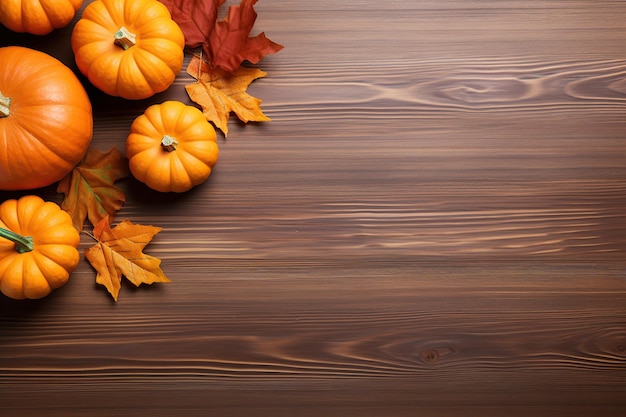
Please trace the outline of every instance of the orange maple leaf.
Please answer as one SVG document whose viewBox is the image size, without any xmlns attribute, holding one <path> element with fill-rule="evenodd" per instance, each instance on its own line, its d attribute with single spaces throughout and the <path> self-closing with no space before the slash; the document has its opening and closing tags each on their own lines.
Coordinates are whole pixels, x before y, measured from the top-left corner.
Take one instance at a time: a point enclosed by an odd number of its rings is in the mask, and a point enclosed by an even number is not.
<svg viewBox="0 0 626 417">
<path fill-rule="evenodd" d="M 95 245 L 85 250 L 85 256 L 97 272 L 96 282 L 106 287 L 111 296 L 117 301 L 121 285 L 121 280 L 123 275 L 136 286 L 158 282 L 170 282 L 163 272 L 160 267 L 161 260 L 155 257 L 144 254 L 143 250 L 151 241 L 156 234 L 160 232 L 162 228 L 149 225 L 134 224 L 126 219 L 111 230 L 109 218 L 105 217 L 94 227 L 93 236 L 97 241 Z"/>
<path fill-rule="evenodd" d="M 271 120 L 261 110 L 261 100 L 250 95 L 246 91 L 251 82 L 266 75 L 266 73 L 256 68 L 239 67 L 233 74 L 218 68 L 212 68 L 198 57 L 193 56 L 186 71 L 198 81 L 184 86 L 191 100 L 201 106 L 205 117 L 223 132 L 226 137 L 228 133 L 228 121 L 231 111 L 235 113 L 242 122 L 246 123 L 250 121 L 259 122 Z"/>
<path fill-rule="evenodd" d="M 57 192 L 64 193 L 65 197 L 61 204 L 61 208 L 69 213 L 77 230 L 82 231 L 85 219 L 88 218 L 93 226 L 108 216 L 113 219 L 114 214 L 121 208 L 125 201 L 125 193 L 119 188 L 113 184 L 118 180 L 129 175 L 128 162 L 118 149 L 113 148 L 106 152 L 90 149 L 81 163 L 76 166 L 67 176 L 60 181 L 57 187 Z"/>
</svg>

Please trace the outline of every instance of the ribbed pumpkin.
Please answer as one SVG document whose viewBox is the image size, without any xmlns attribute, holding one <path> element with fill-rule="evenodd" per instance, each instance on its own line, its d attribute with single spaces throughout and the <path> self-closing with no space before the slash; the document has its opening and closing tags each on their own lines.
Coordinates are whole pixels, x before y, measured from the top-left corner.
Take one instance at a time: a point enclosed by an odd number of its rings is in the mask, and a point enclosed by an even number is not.
<svg viewBox="0 0 626 417">
<path fill-rule="evenodd" d="M 50 185 L 67 175 L 82 158 L 92 140 L 92 107 L 85 89 L 74 73 L 60 61 L 46 53 L 18 46 L 0 47 L 0 190 L 26 190 Z"/>
<path fill-rule="evenodd" d="M 16 32 L 23 32 L 38 35 L 44 35 L 49 33 L 56 29 L 62 28 L 66 26 L 71 22 L 82 3 L 82 0 L 0 0 L 0 22 L 9 29 Z"/>
<path fill-rule="evenodd" d="M 9 297 L 16 299 L 37 299 L 48 295 L 51 291 L 64 285 L 68 280 L 71 272 L 77 267 L 80 257 L 77 248 L 80 242 L 79 232 L 74 228 L 70 215 L 53 202 L 45 201 L 36 195 L 28 195 L 20 198 L 8 200 L 0 204 L 0 291 Z"/>
<path fill-rule="evenodd" d="M 172 20 L 169 10 L 161 3 L 156 0 L 97 0 L 87 6 L 73 30 L 71 41 L 77 66 L 93 85 L 107 94 L 128 99 L 144 99 L 167 89 L 181 70 L 184 56 L 184 36 L 179 26 Z"/>
<path fill-rule="evenodd" d="M 167 101 L 150 107 L 133 121 L 126 143 L 126 153 L 129 160 L 129 167 L 134 177 L 153 189 L 162 192 L 184 192 L 204 182 L 210 175 L 218 159 L 218 148 L 215 130 L 198 108 L 175 101 Z"/>
</svg>

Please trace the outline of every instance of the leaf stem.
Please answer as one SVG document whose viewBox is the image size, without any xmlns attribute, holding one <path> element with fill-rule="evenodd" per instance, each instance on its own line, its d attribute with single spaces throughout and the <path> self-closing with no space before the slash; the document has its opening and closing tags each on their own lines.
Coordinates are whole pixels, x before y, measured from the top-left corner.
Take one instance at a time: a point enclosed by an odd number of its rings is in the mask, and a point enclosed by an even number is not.
<svg viewBox="0 0 626 417">
<path fill-rule="evenodd" d="M 82 233 L 86 234 L 88 236 L 94 240 L 94 241 L 98 242 L 98 240 L 95 236 L 95 235 L 87 231 L 83 230 Z"/>
<path fill-rule="evenodd" d="M 197 80 L 200 80 L 202 73 L 202 65 L 203 55 L 203 51 L 204 50 L 200 49 L 200 54 L 199 59 L 200 57 L 200 62 L 198 66 L 198 73 Z"/>
<path fill-rule="evenodd" d="M 8 229 L 0 228 L 0 237 L 4 238 L 14 243 L 16 251 L 21 254 L 23 253 L 32 251 L 34 248 L 34 242 L 32 237 L 28 236 L 23 236 Z"/>
<path fill-rule="evenodd" d="M 128 30 L 126 27 L 122 26 L 115 32 L 114 36 L 115 40 L 114 39 L 114 44 L 126 50 L 136 44 L 136 35 Z"/>
<path fill-rule="evenodd" d="M 11 99 L 12 98 L 4 96 L 1 91 L 0 94 L 0 117 L 8 117 L 10 113 L 10 107 Z"/>
</svg>

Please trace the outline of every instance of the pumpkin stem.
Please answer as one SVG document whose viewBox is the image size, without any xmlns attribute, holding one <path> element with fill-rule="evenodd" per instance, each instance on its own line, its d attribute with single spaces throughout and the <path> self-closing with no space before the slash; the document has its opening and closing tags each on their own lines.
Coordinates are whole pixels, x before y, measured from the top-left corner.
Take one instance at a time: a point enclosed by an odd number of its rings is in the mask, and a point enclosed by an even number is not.
<svg viewBox="0 0 626 417">
<path fill-rule="evenodd" d="M 114 37 L 115 37 L 114 44 L 126 50 L 131 47 L 135 45 L 136 41 L 136 35 L 123 26 L 115 32 Z"/>
<path fill-rule="evenodd" d="M 165 151 L 170 152 L 176 150 L 177 147 L 179 143 L 174 137 L 168 135 L 164 135 L 162 139 L 161 144 L 162 147 Z"/>
<path fill-rule="evenodd" d="M 10 108 L 11 98 L 4 96 L 1 91 L 0 94 L 0 117 L 8 117 L 10 112 Z"/>
<path fill-rule="evenodd" d="M 14 243 L 16 251 L 21 254 L 22 253 L 32 251 L 34 248 L 34 242 L 32 237 L 28 236 L 23 236 L 12 231 L 4 228 L 0 228 L 0 237 L 4 238 Z"/>
</svg>

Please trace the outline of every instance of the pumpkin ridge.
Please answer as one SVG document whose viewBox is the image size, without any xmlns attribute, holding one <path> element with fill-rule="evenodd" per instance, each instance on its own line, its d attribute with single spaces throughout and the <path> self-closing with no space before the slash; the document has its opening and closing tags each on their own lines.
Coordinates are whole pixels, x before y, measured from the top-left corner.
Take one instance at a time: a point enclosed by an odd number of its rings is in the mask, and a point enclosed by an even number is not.
<svg viewBox="0 0 626 417">
<path fill-rule="evenodd" d="M 157 115 L 158 119 L 161 123 L 163 134 L 168 134 L 176 137 L 180 136 L 180 132 L 177 127 L 177 125 L 186 106 L 182 102 L 169 100 L 163 103 L 159 106 L 154 108 L 159 110 L 155 115 Z"/>
<path fill-rule="evenodd" d="M 164 35 L 162 33 L 158 33 L 154 35 L 150 36 L 146 36 L 147 30 L 153 25 L 157 27 L 161 28 L 164 23 L 161 21 L 168 21 L 172 18 L 158 18 L 150 20 L 150 18 L 144 22 L 138 22 L 135 27 L 137 32 L 142 34 L 139 40 L 156 38 L 160 38 Z"/>
<path fill-rule="evenodd" d="M 135 6 L 139 3 L 140 8 L 133 8 L 129 6 L 124 8 L 123 13 L 123 19 L 127 22 L 133 21 L 133 27 L 138 30 L 141 25 L 141 20 L 151 21 L 149 12 L 155 7 L 155 2 L 145 1 L 143 2 L 128 2 L 124 3 L 124 6 L 130 5 Z"/>
<path fill-rule="evenodd" d="M 11 199 L 12 200 L 7 200 L 0 205 L 0 224 L 2 224 L 4 228 L 14 231 L 16 233 L 22 233 L 21 225 L 18 217 L 16 208 L 17 204 L 17 200 Z"/>
<path fill-rule="evenodd" d="M 185 138 L 184 142 L 189 143 L 201 141 L 201 142 L 206 141 L 206 138 L 209 134 L 208 129 L 198 127 L 198 124 L 203 122 L 210 123 L 203 117 L 203 119 L 198 119 L 179 123 L 176 128 L 177 134 Z"/>
<path fill-rule="evenodd" d="M 137 118 L 142 122 L 139 126 L 132 127 L 133 132 L 138 132 L 143 135 L 149 137 L 153 133 L 145 131 L 148 127 L 159 135 L 165 134 L 166 130 L 165 121 L 163 117 L 163 111 L 162 109 L 163 105 L 168 105 L 168 103 L 166 102 L 159 106 L 156 105 L 148 107 L 143 114 Z M 144 119 L 147 123 L 143 123 Z"/>
<path fill-rule="evenodd" d="M 168 54 L 167 52 L 157 53 L 154 52 L 154 48 L 151 46 L 153 40 L 157 41 L 161 44 L 170 44 L 167 49 L 169 49 L 173 46 L 177 46 L 176 43 L 169 40 L 151 38 L 142 39 L 137 42 L 138 49 L 140 49 L 142 53 L 146 54 L 162 63 L 167 69 L 175 75 L 178 73 L 174 71 L 168 63 L 165 58 Z M 180 67 L 182 70 L 182 62 Z"/>
<path fill-rule="evenodd" d="M 86 68 L 85 74 L 92 84 L 107 94 L 114 96 L 119 96 L 118 80 L 120 75 L 119 73 L 120 63 L 124 56 L 124 54 L 118 55 L 102 54 L 89 64 Z M 105 80 L 104 84 L 99 78 L 98 72 L 99 74 L 104 69 L 108 68 L 112 71 L 116 71 L 114 84 L 114 90 L 110 90 L 110 86 Z"/>
<path fill-rule="evenodd" d="M 50 76 L 50 72 L 54 71 L 56 76 L 58 75 L 57 64 L 66 65 L 52 56 L 49 57 L 55 61 L 47 60 L 44 62 L 38 62 L 36 67 L 30 66 L 28 72 L 24 72 L 18 68 L 11 71 L 18 76 L 14 80 L 16 84 L 24 82 L 32 82 L 33 79 L 37 79 L 42 73 L 46 74 L 46 78 Z M 16 65 L 8 64 L 15 67 L 20 65 L 20 60 L 16 58 L 16 60 L 12 62 L 16 62 Z M 18 56 L 14 57 L 17 58 Z"/>
<path fill-rule="evenodd" d="M 209 151 L 207 146 L 202 146 L 206 143 L 199 141 L 195 141 L 191 143 L 188 142 L 181 144 L 180 149 L 182 151 L 187 155 L 202 163 L 212 169 L 215 164 L 218 157 L 212 158 L 208 157 L 214 154 L 218 156 L 219 152 L 216 142 L 215 144 L 210 151 Z"/>
<path fill-rule="evenodd" d="M 76 29 L 83 24 L 81 22 L 87 21 L 108 30 L 108 26 L 119 26 L 115 18 L 117 16 L 117 12 L 112 12 L 104 1 L 95 1 L 86 6 L 81 18 L 73 29 Z"/>
<path fill-rule="evenodd" d="M 72 3 L 68 1 L 64 2 L 55 1 L 49 2 L 46 0 L 40 0 L 40 3 L 48 21 L 50 27 L 54 29 L 61 28 L 72 20 L 77 10 Z"/>
<path fill-rule="evenodd" d="M 170 152 L 170 175 L 172 184 L 179 184 L 184 181 L 188 184 L 193 183 L 191 176 L 188 171 L 186 165 L 186 161 L 183 160 L 184 157 L 183 152 L 174 152 L 172 155 Z"/>
<path fill-rule="evenodd" d="M 17 200 L 15 205 L 16 217 L 20 223 L 20 234 L 34 236 L 41 230 L 38 226 L 33 231 L 31 225 L 34 221 L 39 222 L 47 219 L 48 215 L 44 215 L 44 219 L 37 220 L 41 214 L 43 209 L 50 210 L 51 205 L 56 206 L 54 203 L 46 202 L 40 197 L 36 195 L 27 195 Z"/>
<path fill-rule="evenodd" d="M 31 219 L 33 214 L 32 206 L 41 204 L 44 200 L 39 197 L 34 195 L 29 195 L 20 199 L 11 207 L 15 212 L 15 217 L 19 224 L 19 232 L 15 230 L 14 231 L 22 235 L 31 235 L 27 227 L 27 226 Z"/>
<path fill-rule="evenodd" d="M 66 243 L 51 243 L 49 244 L 40 244 L 37 251 L 40 255 L 58 264 L 66 270 L 66 271 L 75 267 L 77 262 L 75 258 L 80 256 L 77 247 L 75 247 Z"/>
<path fill-rule="evenodd" d="M 168 178 L 171 182 L 171 158 L 167 157 L 158 157 L 153 159 L 146 167 L 144 177 L 147 178 Z"/>
<path fill-rule="evenodd" d="M 53 259 L 47 256 L 40 251 L 36 251 L 32 256 L 33 261 L 37 268 L 42 271 L 42 275 L 48 284 L 51 290 L 61 287 L 66 282 L 69 277 L 69 273 L 67 269 L 59 263 L 63 261 L 59 259 Z"/>
<path fill-rule="evenodd" d="M 22 258 L 22 291 L 25 297 L 33 299 L 40 298 L 49 294 L 52 290 L 52 289 L 47 279 L 38 268 L 35 258 L 31 252 L 28 256 Z"/>
<path fill-rule="evenodd" d="M 100 1 L 107 12 L 105 13 L 111 17 L 116 26 L 122 26 L 125 19 L 124 18 L 124 13 L 123 6 L 124 6 L 123 2 L 104 0 L 100 0 Z M 122 5 L 121 9 L 119 6 Z"/>
<path fill-rule="evenodd" d="M 41 159 L 45 158 L 48 163 L 52 165 L 59 166 L 68 165 L 68 161 L 59 155 L 49 146 L 49 140 L 43 140 L 37 135 L 30 131 L 28 125 L 25 125 L 19 122 L 16 122 L 31 141 L 32 145 L 28 147 L 28 155 L 25 154 L 24 157 L 29 159 L 35 157 L 32 153 L 35 150 L 39 151 L 37 157 Z M 55 157 L 56 161 L 51 161 L 49 157 Z M 42 148 L 48 151 L 47 153 L 41 152 Z"/>
<path fill-rule="evenodd" d="M 12 168 L 12 165 L 9 163 L 11 156 L 8 151 L 8 141 L 4 138 L 8 138 L 7 133 L 10 129 L 7 125 L 7 122 L 11 119 L 3 121 L 0 125 L 0 171 L 8 170 Z M 11 121 L 12 124 L 15 121 Z"/>
<path fill-rule="evenodd" d="M 121 55 L 119 62 L 119 66 L 117 69 L 117 73 L 115 79 L 115 95 L 122 97 L 125 95 L 121 90 L 122 86 L 125 86 L 124 81 L 122 67 L 128 65 L 132 65 L 126 61 L 132 60 L 133 62 L 134 60 L 130 54 L 132 54 L 132 51 L 125 50 L 123 55 Z M 142 78 L 144 73 L 141 73 Z M 144 79 L 145 82 L 145 76 Z"/>
<path fill-rule="evenodd" d="M 1 275 L 0 276 L 0 292 L 1 292 L 10 297 L 16 299 L 22 299 L 26 298 L 23 288 L 23 257 L 14 252 L 14 254 L 9 256 L 4 269 L 0 268 Z M 9 279 L 7 279 L 7 274 Z"/>
<path fill-rule="evenodd" d="M 149 175 L 148 173 L 152 164 L 154 164 L 157 159 L 160 152 L 158 149 L 153 146 L 144 149 L 136 153 L 129 161 L 131 171 L 136 178 L 140 181 L 145 183 Z M 144 164 L 143 161 L 147 161 L 145 160 L 149 161 L 148 164 Z M 142 162 L 140 165 L 138 161 Z"/>
<path fill-rule="evenodd" d="M 141 48 L 133 51 L 133 58 L 135 66 L 154 94 L 166 90 L 175 81 L 176 73 L 164 59 L 148 50 Z"/>
<path fill-rule="evenodd" d="M 205 160 L 198 157 L 192 153 L 184 151 L 179 153 L 177 156 L 185 166 L 194 166 L 197 164 L 201 164 L 206 167 L 207 167 L 209 171 L 212 171 L 212 166 Z"/>
<path fill-rule="evenodd" d="M 27 223 L 21 224 L 25 234 L 31 235 L 34 237 L 38 237 L 37 241 L 41 244 L 41 237 L 53 230 L 59 228 L 62 230 L 65 225 L 70 221 L 63 211 L 59 211 L 55 203 L 42 200 L 41 204 L 31 214 Z M 47 242 L 43 244 L 50 244 L 56 242 Z"/>
<path fill-rule="evenodd" d="M 34 30 L 40 34 L 48 31 L 48 28 L 52 28 L 50 21 L 43 7 L 40 2 L 31 2 L 21 1 L 21 14 L 20 19 L 22 23 L 22 30 L 25 32 L 29 32 Z M 45 23 L 39 22 L 37 18 L 45 17 L 46 21 Z M 37 30 L 37 27 L 43 27 L 47 29 L 41 31 Z"/>
</svg>

